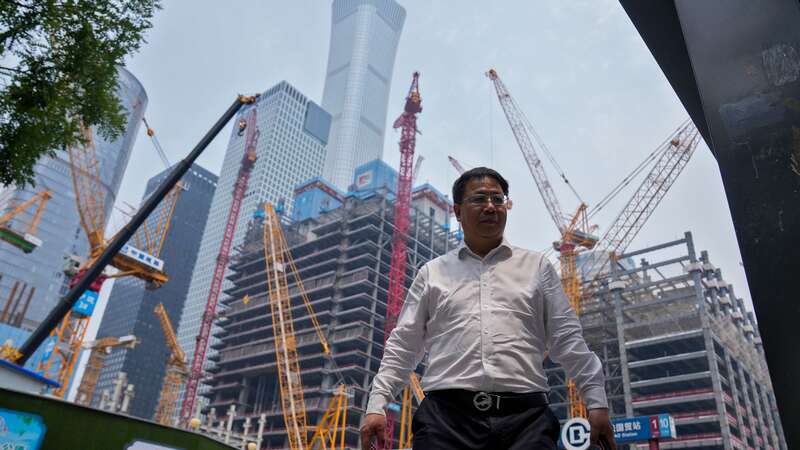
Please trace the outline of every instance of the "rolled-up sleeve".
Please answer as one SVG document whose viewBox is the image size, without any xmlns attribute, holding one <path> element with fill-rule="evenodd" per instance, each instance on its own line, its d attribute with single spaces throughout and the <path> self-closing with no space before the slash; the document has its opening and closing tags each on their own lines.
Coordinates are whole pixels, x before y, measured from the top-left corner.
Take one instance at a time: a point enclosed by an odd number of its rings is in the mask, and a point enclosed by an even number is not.
<svg viewBox="0 0 800 450">
<path fill-rule="evenodd" d="M 562 287 L 561 281 L 554 268 L 546 259 L 542 258 L 540 269 L 544 297 L 547 346 L 549 350 L 549 357 L 563 367 L 567 375 L 576 382 L 583 400 L 588 409 L 608 407 L 602 365 L 598 357 L 588 348 L 583 337 L 581 325 L 575 312 L 570 305 Z"/>
<path fill-rule="evenodd" d="M 379 370 L 373 381 L 366 412 L 373 413 L 385 414 L 384 408 L 408 381 L 410 374 L 420 362 L 424 353 L 424 340 L 428 315 L 428 271 L 427 266 L 423 266 L 419 271 L 409 290 L 396 325 L 385 345 L 384 354 Z"/>
</svg>

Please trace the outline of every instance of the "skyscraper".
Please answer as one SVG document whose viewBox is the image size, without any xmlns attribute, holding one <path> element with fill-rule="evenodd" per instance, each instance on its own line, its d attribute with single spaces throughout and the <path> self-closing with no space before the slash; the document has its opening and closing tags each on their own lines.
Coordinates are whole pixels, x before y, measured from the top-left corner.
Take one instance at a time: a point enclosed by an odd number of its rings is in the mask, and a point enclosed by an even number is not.
<svg viewBox="0 0 800 450">
<path fill-rule="evenodd" d="M 262 94 L 256 104 L 244 108 L 233 122 L 231 135 L 210 212 L 205 227 L 187 298 L 177 331 L 180 344 L 190 360 L 195 352 L 195 339 L 199 331 L 232 200 L 232 195 L 245 148 L 246 133 L 240 135 L 238 123 L 252 107 L 257 108 L 257 117 L 260 134 L 256 149 L 257 159 L 250 175 L 248 187 L 242 203 L 233 241 L 234 247 L 241 242 L 249 220 L 262 203 L 268 201 L 276 204 L 283 199 L 290 211 L 294 186 L 304 180 L 321 175 L 330 126 L 330 115 L 288 83 L 283 81 Z M 225 280 L 220 297 L 224 297 L 229 282 Z"/>
<path fill-rule="evenodd" d="M 331 134 L 325 163 L 324 176 L 338 188 L 348 190 L 355 168 L 365 163 L 382 157 L 388 98 L 398 42 L 406 16 L 405 9 L 393 0 L 334 0 L 332 6 L 332 22 L 329 55 L 322 105 L 332 116 Z"/>
<path fill-rule="evenodd" d="M 36 234 L 44 243 L 28 255 L 4 242 L 0 242 L 0 301 L 4 303 L 9 299 L 15 284 L 19 287 L 14 292 L 15 299 L 22 295 L 18 308 L 14 326 L 30 330 L 42 320 L 65 292 L 66 282 L 62 269 L 64 257 L 71 254 L 86 258 L 89 251 L 88 242 L 78 216 L 70 173 L 69 161 L 66 151 L 58 150 L 55 157 L 41 158 L 34 167 L 35 187 L 27 186 L 23 188 L 7 189 L 0 194 L 0 215 L 44 189 L 50 190 L 52 197 L 46 205 Z M 105 190 L 105 218 L 109 218 L 148 100 L 144 88 L 130 72 L 120 67 L 118 95 L 127 114 L 127 122 L 123 133 L 117 140 L 107 141 L 95 133 L 94 137 L 102 184 Z M 12 226 L 21 226 L 30 222 L 33 210 L 21 215 Z"/>
<path fill-rule="evenodd" d="M 175 327 L 181 314 L 191 278 L 191 268 L 195 264 L 205 223 L 217 183 L 217 176 L 195 164 L 183 177 L 181 182 L 184 187 L 176 203 L 160 255 L 170 280 L 157 290 L 146 290 L 143 281 L 130 277 L 116 280 L 97 334 L 97 338 L 135 335 L 141 342 L 133 349 L 118 349 L 106 358 L 105 368 L 101 372 L 94 392 L 93 405 L 98 406 L 104 390 L 111 389 L 120 372 L 126 373 L 128 383 L 135 386 L 135 394 L 129 408 L 130 414 L 148 419 L 152 418 L 159 396 L 167 358 L 170 352 L 154 309 L 158 303 L 163 303 L 169 317 Z M 171 172 L 172 167 L 148 180 L 144 198 L 149 196 Z M 161 208 L 168 207 L 166 203 L 158 206 L 150 217 L 159 217 Z"/>
</svg>

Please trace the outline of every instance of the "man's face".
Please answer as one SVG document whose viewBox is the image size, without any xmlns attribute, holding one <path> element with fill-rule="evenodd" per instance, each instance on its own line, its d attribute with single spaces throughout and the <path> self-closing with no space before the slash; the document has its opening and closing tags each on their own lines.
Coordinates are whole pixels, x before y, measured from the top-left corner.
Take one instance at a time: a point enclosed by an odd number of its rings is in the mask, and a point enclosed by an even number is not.
<svg viewBox="0 0 800 450">
<path fill-rule="evenodd" d="M 492 177 L 471 179 L 466 186 L 462 203 L 454 205 L 454 211 L 462 227 L 466 239 L 475 243 L 492 242 L 502 239 L 507 217 L 507 205 L 495 205 L 489 200 L 494 196 L 503 196 L 503 192 L 499 183 Z M 484 200 L 479 202 L 474 200 Z"/>
</svg>

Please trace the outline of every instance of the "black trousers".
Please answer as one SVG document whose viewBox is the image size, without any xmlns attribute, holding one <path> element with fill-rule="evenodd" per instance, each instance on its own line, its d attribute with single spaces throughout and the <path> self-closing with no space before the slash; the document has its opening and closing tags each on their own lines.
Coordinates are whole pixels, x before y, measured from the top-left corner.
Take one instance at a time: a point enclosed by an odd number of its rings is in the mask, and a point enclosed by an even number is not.
<svg viewBox="0 0 800 450">
<path fill-rule="evenodd" d="M 485 411 L 479 410 L 474 404 L 473 398 L 474 394 L 467 391 L 439 393 L 435 391 L 428 394 L 418 408 L 412 420 L 413 450 L 556 450 L 560 428 L 559 421 L 545 402 L 532 403 L 505 401 L 501 398 L 498 407 L 493 406 Z"/>
</svg>

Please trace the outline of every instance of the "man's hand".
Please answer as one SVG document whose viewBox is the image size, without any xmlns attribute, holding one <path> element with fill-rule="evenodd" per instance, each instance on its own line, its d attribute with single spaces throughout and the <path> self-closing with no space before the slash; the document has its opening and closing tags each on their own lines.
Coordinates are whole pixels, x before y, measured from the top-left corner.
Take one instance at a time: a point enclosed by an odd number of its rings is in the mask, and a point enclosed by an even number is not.
<svg viewBox="0 0 800 450">
<path fill-rule="evenodd" d="M 376 413 L 370 413 L 365 416 L 360 430 L 361 442 L 361 448 L 364 450 L 369 450 L 372 440 L 374 435 L 378 443 L 376 448 L 382 450 L 385 445 L 386 423 L 386 418 L 384 415 Z"/>
<path fill-rule="evenodd" d="M 597 446 L 601 446 L 601 438 L 605 446 L 599 448 L 614 450 L 616 450 L 616 445 L 608 409 L 606 408 L 596 408 L 588 410 L 588 419 L 591 431 L 590 440 L 591 444 Z"/>
</svg>

